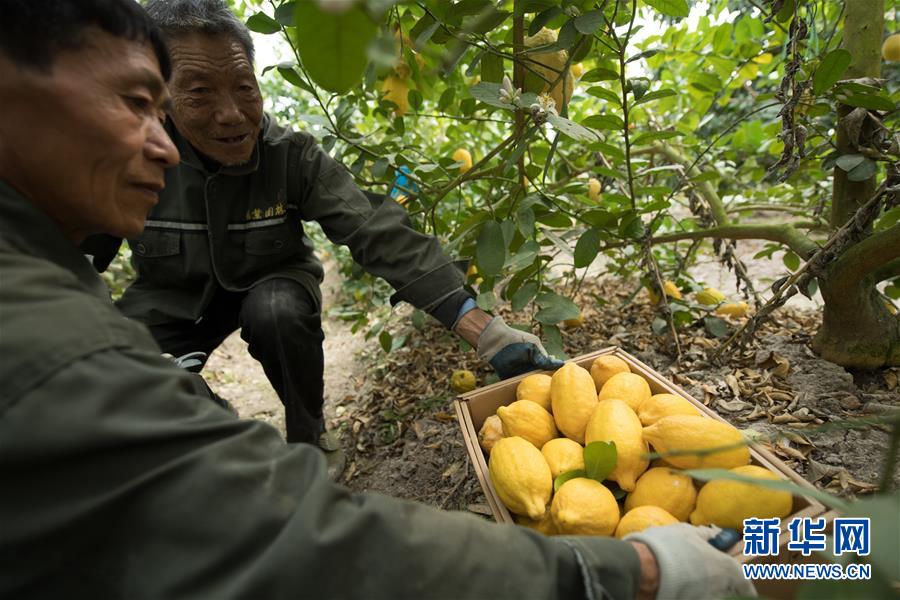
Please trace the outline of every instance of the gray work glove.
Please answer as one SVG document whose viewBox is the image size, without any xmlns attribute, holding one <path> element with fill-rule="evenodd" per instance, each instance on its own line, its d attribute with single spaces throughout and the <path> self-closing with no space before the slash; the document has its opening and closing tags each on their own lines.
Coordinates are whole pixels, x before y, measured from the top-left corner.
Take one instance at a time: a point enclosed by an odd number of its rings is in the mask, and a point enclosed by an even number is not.
<svg viewBox="0 0 900 600">
<path fill-rule="evenodd" d="M 716 527 L 697 527 L 683 523 L 661 527 L 653 527 L 625 537 L 627 541 L 639 542 L 648 546 L 654 555 L 659 567 L 660 579 L 657 599 L 662 600 L 689 599 L 693 600 L 735 597 L 757 597 L 753 583 L 744 578 L 741 567 L 732 557 L 710 545 L 709 541 L 722 530 Z"/>
<path fill-rule="evenodd" d="M 480 358 L 490 363 L 502 380 L 534 370 L 555 370 L 563 366 L 564 362 L 549 356 L 537 336 L 509 327 L 501 317 L 494 317 L 480 334 L 477 346 L 477 353 Z"/>
</svg>

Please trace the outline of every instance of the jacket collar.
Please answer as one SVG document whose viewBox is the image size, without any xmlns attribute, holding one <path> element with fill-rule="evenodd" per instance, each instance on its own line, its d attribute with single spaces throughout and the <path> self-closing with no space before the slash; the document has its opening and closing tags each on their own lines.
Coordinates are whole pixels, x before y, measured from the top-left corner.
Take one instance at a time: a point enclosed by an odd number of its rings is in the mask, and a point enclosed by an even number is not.
<svg viewBox="0 0 900 600">
<path fill-rule="evenodd" d="M 218 174 L 239 176 L 255 172 L 258 168 L 260 163 L 260 149 L 263 142 L 265 133 L 268 127 L 269 117 L 266 113 L 263 119 L 259 134 L 250 159 L 247 163 L 235 166 L 221 166 L 215 171 L 209 171 L 195 149 L 176 129 L 171 119 L 166 121 L 166 129 L 177 148 L 181 157 L 180 162 L 208 175 Z"/>
<path fill-rule="evenodd" d="M 29 200 L 5 182 L 0 179 L 0 235 L 13 246 L 23 253 L 48 260 L 73 273 L 78 279 L 91 293 L 108 302 L 110 301 L 109 290 L 97 273 L 90 261 L 59 229 L 55 223 Z"/>
</svg>

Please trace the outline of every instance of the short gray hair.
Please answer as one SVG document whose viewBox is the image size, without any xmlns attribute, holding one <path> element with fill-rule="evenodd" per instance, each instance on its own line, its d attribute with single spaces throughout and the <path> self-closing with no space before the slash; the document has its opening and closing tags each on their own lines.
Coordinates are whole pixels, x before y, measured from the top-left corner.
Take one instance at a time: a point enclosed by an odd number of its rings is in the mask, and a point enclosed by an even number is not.
<svg viewBox="0 0 900 600">
<path fill-rule="evenodd" d="M 167 39 L 176 38 L 182 35 L 196 33 L 212 35 L 224 35 L 232 38 L 242 45 L 251 63 L 254 59 L 254 48 L 252 38 L 246 25 L 234 15 L 223 0 L 148 0 L 143 7 Z"/>
</svg>

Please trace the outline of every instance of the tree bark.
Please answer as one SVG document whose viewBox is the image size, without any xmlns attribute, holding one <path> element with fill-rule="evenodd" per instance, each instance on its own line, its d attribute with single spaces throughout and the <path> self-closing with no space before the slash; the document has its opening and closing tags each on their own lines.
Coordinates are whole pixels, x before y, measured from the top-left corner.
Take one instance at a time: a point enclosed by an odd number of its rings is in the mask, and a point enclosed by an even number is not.
<svg viewBox="0 0 900 600">
<path fill-rule="evenodd" d="M 845 75 L 847 79 L 866 77 L 880 78 L 881 70 L 881 47 L 884 22 L 884 0 L 845 0 L 845 19 L 842 46 L 852 55 L 852 61 Z M 837 228 L 844 224 L 874 193 L 876 185 L 874 176 L 864 181 L 854 182 L 847 179 L 847 173 L 835 166 L 831 219 L 832 227 Z M 854 154 L 858 152 L 844 128 L 839 126 L 837 130 L 837 149 L 840 154 Z M 838 108 L 839 121 L 854 109 L 841 104 Z"/>
<path fill-rule="evenodd" d="M 900 364 L 900 319 L 890 313 L 884 300 L 874 286 L 896 267 L 900 253 L 900 226 L 895 226 L 865 239 L 848 249 L 828 267 L 827 275 L 818 282 L 825 303 L 822 326 L 812 340 L 813 349 L 825 359 L 845 367 L 869 369 Z M 845 0 L 845 18 L 842 46 L 851 53 L 852 61 L 845 78 L 881 77 L 881 40 L 884 23 L 883 0 Z M 836 167 L 834 171 L 834 184 L 830 223 L 833 228 L 841 227 L 875 192 L 876 178 L 855 182 L 848 180 L 846 172 Z M 859 153 L 844 129 L 840 125 L 837 129 L 837 147 L 841 154 Z M 841 119 L 853 109 L 840 104 L 837 114 Z"/>
</svg>

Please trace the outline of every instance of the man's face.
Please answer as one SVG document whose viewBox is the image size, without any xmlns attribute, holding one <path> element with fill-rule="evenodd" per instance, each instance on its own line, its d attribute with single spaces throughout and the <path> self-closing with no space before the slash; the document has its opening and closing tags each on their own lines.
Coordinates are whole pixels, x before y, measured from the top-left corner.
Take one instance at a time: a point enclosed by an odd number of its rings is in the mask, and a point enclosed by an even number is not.
<svg viewBox="0 0 900 600">
<path fill-rule="evenodd" d="M 232 166 L 245 163 L 251 158 L 260 128 L 263 115 L 262 99 L 252 66 L 241 44 L 225 35 L 188 34 L 169 40 L 173 64 L 173 75 L 170 85 L 173 101 L 171 116 L 177 129 L 199 152 L 223 165 Z"/>
<path fill-rule="evenodd" d="M 169 99 L 155 54 L 149 45 L 116 37 L 99 30 L 86 31 L 87 46 L 58 54 L 49 73 L 19 68 L 3 56 L 0 61 L 0 177 L 38 206 L 76 243 L 91 233 L 103 232 L 123 237 L 138 235 L 163 186 L 165 168 L 178 164 L 178 153 L 162 126 Z"/>
</svg>

